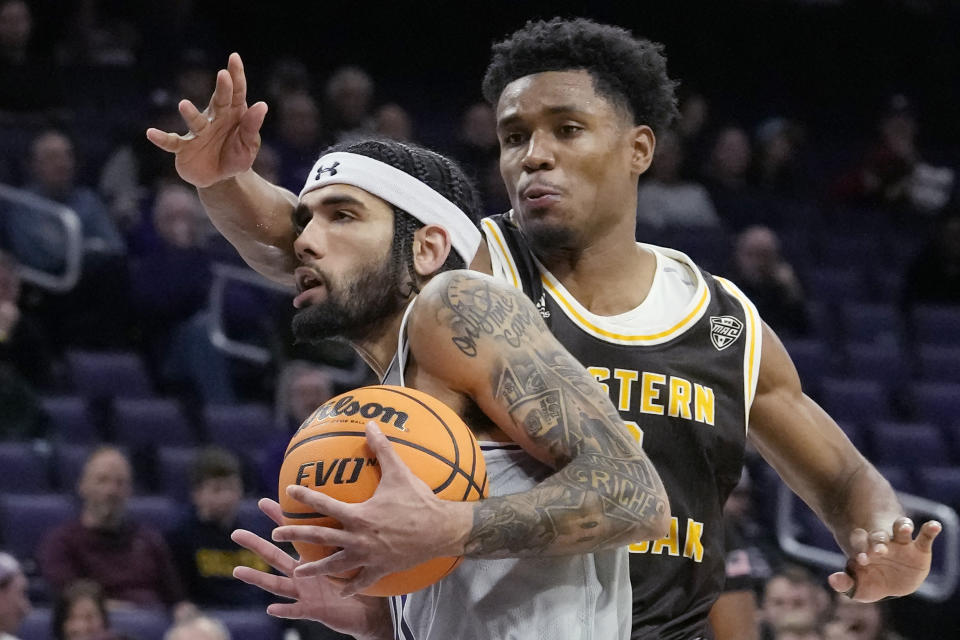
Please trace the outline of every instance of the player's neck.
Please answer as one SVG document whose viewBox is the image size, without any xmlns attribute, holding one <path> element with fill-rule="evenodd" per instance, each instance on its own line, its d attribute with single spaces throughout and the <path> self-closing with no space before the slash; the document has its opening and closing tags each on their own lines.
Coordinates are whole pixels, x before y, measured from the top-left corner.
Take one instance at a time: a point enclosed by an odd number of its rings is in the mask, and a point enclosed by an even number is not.
<svg viewBox="0 0 960 640">
<path fill-rule="evenodd" d="M 363 339 L 351 340 L 350 344 L 358 354 L 374 372 L 378 379 L 382 380 L 398 350 L 399 340 L 399 331 L 403 315 L 402 311 L 380 324 Z"/>
<path fill-rule="evenodd" d="M 489 249 L 485 239 L 481 241 L 475 257 L 468 267 L 471 270 L 480 272 L 488 275 L 492 275 L 492 264 Z"/>
<path fill-rule="evenodd" d="M 652 252 L 637 245 L 634 239 L 634 231 L 632 226 L 628 229 L 615 229 L 599 238 L 576 253 L 538 257 L 548 269 L 577 301 L 590 311 L 598 315 L 609 316 L 624 313 L 640 305 L 646 297 L 650 289 L 656 267 L 656 257 Z"/>
</svg>

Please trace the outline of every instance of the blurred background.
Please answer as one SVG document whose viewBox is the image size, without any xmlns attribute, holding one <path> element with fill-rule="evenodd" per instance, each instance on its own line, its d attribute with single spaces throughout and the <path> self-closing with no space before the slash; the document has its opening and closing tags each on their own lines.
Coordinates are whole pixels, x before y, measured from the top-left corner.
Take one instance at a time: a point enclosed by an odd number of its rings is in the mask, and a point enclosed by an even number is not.
<svg viewBox="0 0 960 640">
<path fill-rule="evenodd" d="M 277 637 L 285 630 L 263 615 L 259 594 L 223 587 L 238 557 L 226 534 L 235 525 L 268 531 L 254 499 L 275 494 L 280 458 L 291 431 L 326 397 L 372 381 L 364 365 L 343 344 L 295 345 L 289 329 L 290 295 L 249 271 L 206 220 L 193 189 L 179 181 L 170 156 L 152 147 L 143 134 L 148 126 L 184 133 L 175 105 L 184 96 L 203 108 L 229 52 L 238 51 L 246 64 L 249 100 L 269 103 L 256 171 L 296 192 L 321 149 L 334 142 L 374 134 L 426 145 L 458 159 L 480 188 L 488 214 L 509 209 L 498 171 L 493 112 L 479 93 L 490 45 L 532 18 L 586 15 L 664 44 L 671 76 L 679 81 L 681 120 L 659 136 L 654 166 L 640 181 L 637 238 L 687 251 L 704 270 L 730 277 L 750 295 L 794 358 L 805 386 L 898 490 L 954 508 L 960 506 L 960 190 L 960 3 L 949 0 L 733 0 L 722 2 L 511 2 L 407 3 L 0 0 L 0 548 L 19 562 L 34 612 L 0 617 L 0 629 L 28 639 L 50 637 L 76 598 L 62 524 L 104 502 L 117 521 L 139 523 L 125 534 L 155 541 L 155 584 L 100 584 L 79 593 L 108 612 L 113 634 L 157 639 L 185 601 L 210 611 L 237 638 Z M 851 612 L 822 602 L 832 540 L 807 509 L 788 498 L 770 468 L 753 454 L 729 516 L 748 555 L 764 638 L 942 638 L 958 630 L 957 542 L 941 535 L 932 587 L 921 595 Z M 782 624 L 776 585 L 788 583 L 807 598 Z M 81 488 L 101 465 L 119 484 L 115 495 Z M 921 500 L 907 505 L 917 518 L 952 514 Z M 314 629 L 299 629 L 302 637 L 333 637 Z"/>
</svg>

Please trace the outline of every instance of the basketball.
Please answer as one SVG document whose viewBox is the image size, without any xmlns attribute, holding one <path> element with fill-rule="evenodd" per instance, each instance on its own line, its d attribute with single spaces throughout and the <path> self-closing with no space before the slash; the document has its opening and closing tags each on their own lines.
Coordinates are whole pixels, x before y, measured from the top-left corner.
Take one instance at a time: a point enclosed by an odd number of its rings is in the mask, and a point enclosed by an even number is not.
<svg viewBox="0 0 960 640">
<path fill-rule="evenodd" d="M 332 398 L 316 410 L 303 424 L 290 441 L 283 460 L 279 481 L 279 500 L 286 524 L 307 524 L 340 527 L 336 519 L 318 514 L 286 495 L 287 485 L 299 484 L 321 492 L 340 501 L 354 503 L 365 501 L 373 495 L 381 476 L 379 465 L 366 443 L 365 425 L 370 420 L 376 421 L 405 464 L 443 500 L 477 500 L 487 495 L 487 475 L 480 447 L 471 431 L 454 411 L 432 396 L 406 387 L 378 385 L 359 388 Z M 388 575 L 362 592 L 367 595 L 384 596 L 411 593 L 436 582 L 452 571 L 461 561 L 461 557 L 438 557 L 406 570 Z M 336 548 L 296 541 L 294 545 L 304 562 L 317 560 L 336 552 Z"/>
</svg>

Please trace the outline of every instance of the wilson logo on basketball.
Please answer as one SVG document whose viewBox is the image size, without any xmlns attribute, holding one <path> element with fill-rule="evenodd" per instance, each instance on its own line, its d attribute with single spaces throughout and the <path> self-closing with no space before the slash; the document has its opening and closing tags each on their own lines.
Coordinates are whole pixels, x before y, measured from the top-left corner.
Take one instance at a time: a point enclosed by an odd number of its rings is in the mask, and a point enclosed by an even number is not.
<svg viewBox="0 0 960 640">
<path fill-rule="evenodd" d="M 359 416 L 366 419 L 375 419 L 384 424 L 393 426 L 402 431 L 406 431 L 405 423 L 408 419 L 408 414 L 392 407 L 373 402 L 362 404 L 354 400 L 353 395 L 347 395 L 320 406 L 301 426 L 300 430 L 332 418 L 340 416 Z"/>
<path fill-rule="evenodd" d="M 363 468 L 377 465 L 377 459 L 357 457 L 355 458 L 335 458 L 327 464 L 322 460 L 311 462 L 302 463 L 299 467 L 296 479 L 296 484 L 303 484 L 302 480 L 309 480 L 312 475 L 313 480 L 312 485 L 318 487 L 324 486 L 332 480 L 332 483 L 338 485 L 356 483 Z"/>
<path fill-rule="evenodd" d="M 731 316 L 710 316 L 710 322 L 711 340 L 716 349 L 721 351 L 725 349 L 735 342 L 740 336 L 743 330 L 744 325 L 739 319 Z"/>
</svg>

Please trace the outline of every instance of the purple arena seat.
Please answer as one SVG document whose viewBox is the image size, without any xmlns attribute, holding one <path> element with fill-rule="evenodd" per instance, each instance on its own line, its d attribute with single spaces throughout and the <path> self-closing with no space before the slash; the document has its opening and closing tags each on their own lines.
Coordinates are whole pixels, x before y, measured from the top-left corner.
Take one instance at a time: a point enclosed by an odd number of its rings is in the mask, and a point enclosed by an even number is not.
<svg viewBox="0 0 960 640">
<path fill-rule="evenodd" d="M 912 313 L 912 320 L 915 342 L 919 344 L 930 344 L 956 346 L 960 346 L 960 306 L 922 306 L 915 307 Z"/>
<path fill-rule="evenodd" d="M 150 528 L 154 528 L 166 532 L 176 527 L 182 516 L 182 506 L 169 496 L 147 495 L 149 496 L 133 496 L 128 503 L 128 515 L 131 521 Z"/>
<path fill-rule="evenodd" d="M 213 443 L 247 455 L 251 454 L 267 441 L 275 432 L 272 410 L 265 404 L 246 404 L 244 405 L 209 405 L 203 410 L 209 440 Z"/>
<path fill-rule="evenodd" d="M 21 559 L 34 559 L 37 548 L 47 532 L 76 514 L 77 506 L 72 496 L 64 494 L 25 495 L 19 494 L 0 494 L 0 537 L 3 541 L 4 549 Z"/>
<path fill-rule="evenodd" d="M 165 611 L 153 609 L 118 609 L 110 612 L 110 618 L 111 628 L 118 633 L 140 640 L 162 640 L 164 634 L 173 622 Z"/>
<path fill-rule="evenodd" d="M 899 311 L 893 306 L 888 304 L 848 303 L 840 306 L 840 315 L 844 334 L 847 342 L 856 343 L 867 343 L 895 345 L 900 343 L 902 332 Z"/>
<path fill-rule="evenodd" d="M 34 606 L 33 608 L 21 625 L 19 630 L 15 630 L 15 636 L 21 640 L 49 640 L 51 637 L 51 623 L 52 610 L 47 607 L 42 607 Z"/>
<path fill-rule="evenodd" d="M 923 381 L 960 384 L 960 346 L 954 347 L 934 345 L 921 345 L 917 350 L 917 374 Z"/>
<path fill-rule="evenodd" d="M 888 388 L 892 388 L 906 381 L 909 375 L 909 368 L 905 361 L 902 349 L 895 344 L 876 343 L 866 344 L 848 344 L 846 348 L 847 360 L 847 370 L 851 377 L 874 380 L 881 383 Z"/>
<path fill-rule="evenodd" d="M 189 501 L 191 489 L 190 473 L 192 466 L 197 455 L 198 449 L 191 447 L 164 447 L 157 449 L 157 469 L 159 485 L 159 490 L 164 494 L 181 501 Z"/>
<path fill-rule="evenodd" d="M 875 380 L 824 378 L 818 396 L 822 406 L 835 420 L 862 423 L 870 423 L 890 418 L 890 409 L 887 396 L 882 385 Z"/>
<path fill-rule="evenodd" d="M 52 396 L 41 399 L 42 407 L 48 423 L 48 434 L 50 438 L 63 442 L 80 443 L 92 443 L 101 439 L 100 433 L 89 414 L 86 400 L 78 396 Z"/>
<path fill-rule="evenodd" d="M 873 461 L 878 465 L 905 465 L 909 467 L 946 464 L 950 461 L 949 449 L 940 429 L 935 426 L 927 424 L 892 422 L 875 422 L 871 430 L 873 445 Z"/>
<path fill-rule="evenodd" d="M 30 442 L 0 442 L 0 492 L 25 494 L 30 493 L 47 493 L 52 489 L 49 477 L 49 453 Z"/>
<path fill-rule="evenodd" d="M 177 402 L 171 399 L 161 398 L 118 398 L 113 401 L 112 418 L 113 431 L 116 441 L 130 447 L 134 450 L 149 446 L 153 447 L 161 445 L 192 445 L 197 440 L 194 431 Z"/>
<path fill-rule="evenodd" d="M 151 397 L 155 391 L 143 363 L 137 354 L 129 352 L 100 352 L 76 350 L 68 352 L 66 357 L 72 383 L 79 394 L 87 398 L 138 397 Z"/>
<path fill-rule="evenodd" d="M 922 467 L 917 471 L 918 481 L 918 489 L 921 496 L 950 505 L 956 509 L 960 507 L 960 467 L 955 466 L 936 466 Z"/>
<path fill-rule="evenodd" d="M 921 382 L 913 385 L 911 398 L 914 417 L 917 420 L 946 426 L 960 422 L 960 384 L 932 382 Z"/>
</svg>

